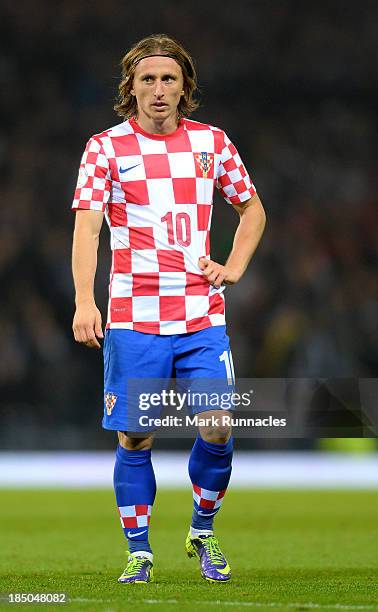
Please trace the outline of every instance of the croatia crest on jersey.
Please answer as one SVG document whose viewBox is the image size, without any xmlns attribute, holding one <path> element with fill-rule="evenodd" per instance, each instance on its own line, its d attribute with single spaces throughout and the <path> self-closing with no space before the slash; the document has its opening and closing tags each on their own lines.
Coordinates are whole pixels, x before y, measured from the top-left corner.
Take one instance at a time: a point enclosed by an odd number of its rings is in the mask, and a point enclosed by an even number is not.
<svg viewBox="0 0 378 612">
<path fill-rule="evenodd" d="M 113 393 L 109 392 L 105 394 L 105 404 L 108 416 L 112 414 L 113 409 L 117 400 L 117 396 Z"/>
<path fill-rule="evenodd" d="M 202 152 L 198 153 L 194 156 L 197 163 L 203 175 L 203 178 L 207 178 L 209 172 L 211 168 L 214 161 L 214 153 Z"/>
</svg>

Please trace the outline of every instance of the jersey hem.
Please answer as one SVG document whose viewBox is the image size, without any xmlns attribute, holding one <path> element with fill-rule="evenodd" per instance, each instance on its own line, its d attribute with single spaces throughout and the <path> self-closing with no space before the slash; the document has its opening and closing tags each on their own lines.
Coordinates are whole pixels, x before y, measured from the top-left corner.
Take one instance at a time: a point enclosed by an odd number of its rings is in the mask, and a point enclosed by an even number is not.
<svg viewBox="0 0 378 612">
<path fill-rule="evenodd" d="M 190 321 L 186 321 L 188 327 L 189 324 L 190 329 L 186 329 L 186 331 L 179 332 L 171 331 L 161 331 L 157 334 L 156 330 L 151 330 L 146 326 L 145 330 L 142 323 L 138 323 L 138 330 L 134 329 L 133 323 L 128 322 L 122 323 L 123 322 L 111 323 L 107 323 L 105 327 L 106 330 L 111 329 L 127 329 L 130 331 L 137 331 L 141 333 L 149 334 L 154 335 L 162 335 L 166 336 L 173 335 L 181 335 L 189 333 L 194 333 L 201 330 L 219 326 L 226 326 L 225 316 L 222 321 L 219 316 L 219 321 L 213 322 L 210 321 L 199 324 L 190 327 Z"/>
</svg>

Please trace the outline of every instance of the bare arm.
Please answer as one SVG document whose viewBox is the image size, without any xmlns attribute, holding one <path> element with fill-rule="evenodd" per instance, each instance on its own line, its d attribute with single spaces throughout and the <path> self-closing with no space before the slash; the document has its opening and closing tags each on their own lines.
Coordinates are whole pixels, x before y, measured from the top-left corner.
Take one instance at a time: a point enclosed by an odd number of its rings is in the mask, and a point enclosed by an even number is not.
<svg viewBox="0 0 378 612">
<path fill-rule="evenodd" d="M 97 338 L 103 338 L 101 314 L 96 305 L 94 294 L 94 282 L 97 265 L 97 253 L 99 241 L 99 236 L 103 220 L 104 213 L 91 210 L 77 210 L 73 240 L 72 261 L 72 269 L 76 295 L 75 297 L 76 309 L 72 325 L 75 340 L 91 348 L 101 348 Z"/>
<path fill-rule="evenodd" d="M 257 247 L 265 227 L 266 216 L 261 201 L 256 193 L 252 198 L 239 205 L 234 205 L 234 209 L 239 213 L 240 219 L 239 225 L 235 233 L 232 250 L 224 266 L 213 261 L 204 258 L 200 258 L 199 263 L 200 267 L 210 284 L 217 288 L 223 284 L 233 284 L 239 281 L 245 271 L 250 260 Z"/>
</svg>

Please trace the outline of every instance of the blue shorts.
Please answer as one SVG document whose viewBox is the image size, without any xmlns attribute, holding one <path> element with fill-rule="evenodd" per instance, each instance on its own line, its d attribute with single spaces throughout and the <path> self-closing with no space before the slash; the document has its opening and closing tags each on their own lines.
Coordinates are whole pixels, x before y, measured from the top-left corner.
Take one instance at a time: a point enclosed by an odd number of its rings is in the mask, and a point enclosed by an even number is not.
<svg viewBox="0 0 378 612">
<path fill-rule="evenodd" d="M 234 387 L 234 373 L 228 335 L 225 326 L 214 326 L 196 332 L 172 335 L 162 335 L 148 334 L 125 329 L 111 329 L 106 331 L 104 343 L 104 415 L 102 424 L 105 429 L 135 432 L 155 430 L 156 426 L 148 429 L 138 426 L 136 399 L 134 390 L 153 392 L 160 392 L 164 381 L 175 379 L 176 387 L 188 388 L 189 381 L 194 381 L 194 389 L 205 391 L 225 391 L 232 392 Z M 212 409 L 226 408 L 214 402 L 210 405 L 203 401 L 200 406 L 195 402 L 186 404 L 186 408 L 192 415 Z M 154 404 L 154 417 L 158 417 L 164 406 Z"/>
</svg>

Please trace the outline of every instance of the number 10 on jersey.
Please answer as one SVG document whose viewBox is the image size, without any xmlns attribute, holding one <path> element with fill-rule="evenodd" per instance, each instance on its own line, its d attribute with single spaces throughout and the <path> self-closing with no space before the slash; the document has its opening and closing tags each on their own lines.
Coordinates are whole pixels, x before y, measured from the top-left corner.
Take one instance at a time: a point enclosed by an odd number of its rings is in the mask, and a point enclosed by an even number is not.
<svg viewBox="0 0 378 612">
<path fill-rule="evenodd" d="M 182 246 L 187 248 L 191 243 L 191 220 L 189 214 L 184 212 L 178 213 L 175 216 L 172 212 L 168 212 L 165 216 L 161 218 L 161 222 L 165 223 L 167 224 L 168 244 L 173 245 L 177 243 Z"/>
</svg>

